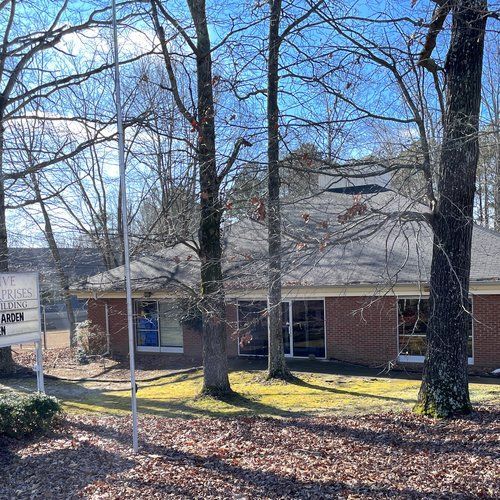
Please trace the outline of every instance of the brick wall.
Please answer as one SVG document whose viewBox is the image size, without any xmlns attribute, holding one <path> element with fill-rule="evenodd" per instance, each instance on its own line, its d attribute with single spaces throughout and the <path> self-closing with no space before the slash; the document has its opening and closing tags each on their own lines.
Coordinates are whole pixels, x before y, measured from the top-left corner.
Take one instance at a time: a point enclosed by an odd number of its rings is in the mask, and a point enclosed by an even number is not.
<svg viewBox="0 0 500 500">
<path fill-rule="evenodd" d="M 88 302 L 88 317 L 93 323 L 98 325 L 104 332 L 106 331 L 105 304 L 108 305 L 109 330 L 110 340 L 110 350 L 112 356 L 124 356 L 128 355 L 128 338 L 126 299 L 97 299 L 99 300 L 90 299 Z"/>
<path fill-rule="evenodd" d="M 500 367 L 500 295 L 473 295 L 473 314 L 474 318 L 473 333 L 473 344 L 474 366 L 476 368 L 495 369 Z"/>
<path fill-rule="evenodd" d="M 189 357 L 201 360 L 202 358 L 202 334 L 201 330 L 193 328 L 188 326 L 183 326 L 183 332 L 184 354 Z"/>
<path fill-rule="evenodd" d="M 373 299 L 354 297 L 326 297 L 325 302 L 326 330 L 326 346 L 327 358 L 350 362 L 372 365 L 380 365 L 396 359 L 397 355 L 397 321 L 395 297 L 385 297 Z M 475 295 L 474 300 L 474 364 L 471 371 L 500 368 L 500 295 Z M 111 353 L 115 356 L 126 356 L 128 352 L 126 301 L 122 299 L 90 299 L 88 303 L 88 318 L 105 331 L 105 303 L 108 303 Z M 227 351 L 229 357 L 236 357 L 238 352 L 237 323 L 237 308 L 235 303 L 229 303 L 226 310 L 227 320 Z M 190 358 L 202 359 L 202 333 L 185 325 L 184 330 L 184 355 Z M 421 364 L 411 367 L 419 369 Z"/>
<path fill-rule="evenodd" d="M 111 355 L 120 357 L 128 355 L 128 341 L 127 320 L 126 299 L 90 299 L 88 302 L 88 319 L 101 328 L 103 332 L 106 330 L 105 309 L 105 304 L 108 303 L 108 311 Z M 202 356 L 202 331 L 190 326 L 183 326 L 184 356 L 201 360 Z M 228 340 L 227 347 L 228 357 L 237 357 L 237 340 L 236 327 L 237 313 L 235 304 L 228 304 L 226 309 L 227 321 L 227 332 Z"/>
<path fill-rule="evenodd" d="M 396 297 L 363 298 L 357 297 L 326 297 L 325 302 L 326 328 L 327 358 L 350 362 L 374 365 L 381 365 L 397 358 L 397 330 Z"/>
</svg>

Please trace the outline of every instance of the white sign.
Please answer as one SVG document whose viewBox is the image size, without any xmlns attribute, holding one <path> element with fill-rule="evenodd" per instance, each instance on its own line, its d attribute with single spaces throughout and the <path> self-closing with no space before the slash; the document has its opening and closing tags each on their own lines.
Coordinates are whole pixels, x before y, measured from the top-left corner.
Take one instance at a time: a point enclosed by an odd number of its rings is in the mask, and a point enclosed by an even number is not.
<svg viewBox="0 0 500 500">
<path fill-rule="evenodd" d="M 31 342 L 39 342 L 41 338 L 39 283 L 38 273 L 0 273 L 0 347 L 3 347 L 15 344 Z"/>
</svg>

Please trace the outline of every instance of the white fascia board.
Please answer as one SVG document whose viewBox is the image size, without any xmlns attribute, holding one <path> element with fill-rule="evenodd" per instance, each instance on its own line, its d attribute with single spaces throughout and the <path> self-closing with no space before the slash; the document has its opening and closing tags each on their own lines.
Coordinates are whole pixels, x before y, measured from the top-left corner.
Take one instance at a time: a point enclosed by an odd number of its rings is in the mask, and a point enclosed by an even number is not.
<svg viewBox="0 0 500 500">
<path fill-rule="evenodd" d="M 429 293 L 429 286 L 425 283 L 419 284 L 397 284 L 391 287 L 379 285 L 370 285 L 362 284 L 327 286 L 316 287 L 310 286 L 282 287 L 283 300 L 297 298 L 349 297 L 360 297 L 388 296 L 409 297 L 420 296 L 427 297 Z M 70 293 L 78 298 L 87 299 L 125 298 L 125 291 L 91 291 L 71 290 Z M 226 291 L 226 298 L 231 300 L 240 299 L 261 300 L 267 297 L 267 289 L 243 290 L 237 290 L 231 289 Z M 500 280 L 491 282 L 471 282 L 470 287 L 471 294 L 478 295 L 500 295 Z M 178 293 L 158 291 L 150 294 L 143 292 L 136 292 L 132 294 L 134 299 L 171 299 L 180 298 Z"/>
</svg>

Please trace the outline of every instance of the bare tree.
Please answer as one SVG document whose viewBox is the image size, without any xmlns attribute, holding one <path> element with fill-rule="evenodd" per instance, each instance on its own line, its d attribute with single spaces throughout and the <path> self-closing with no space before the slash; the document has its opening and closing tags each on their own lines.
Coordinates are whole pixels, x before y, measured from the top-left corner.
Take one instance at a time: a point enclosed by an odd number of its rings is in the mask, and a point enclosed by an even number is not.
<svg viewBox="0 0 500 500">
<path fill-rule="evenodd" d="M 439 167 L 438 200 L 432 216 L 434 243 L 430 282 L 430 315 L 427 334 L 427 350 L 422 381 L 416 411 L 432 416 L 447 417 L 471 412 L 468 384 L 467 357 L 467 344 L 470 309 L 469 284 L 474 197 L 479 150 L 478 135 L 484 41 L 487 16 L 487 2 L 483 0 L 466 1 L 438 1 L 433 19 L 419 63 L 434 72 L 436 65 L 431 56 L 440 30 L 449 12 L 452 17 L 451 38 L 444 69 L 446 80 L 446 108 L 444 116 L 444 130 Z"/>
<path fill-rule="evenodd" d="M 479 138 L 480 152 L 478 171 L 478 188 L 477 197 L 478 205 L 477 209 L 479 222 L 500 232 L 500 74 L 498 68 L 498 60 L 500 52 L 498 41 L 498 33 L 492 32 L 490 42 L 486 44 L 485 59 L 483 82 L 482 102 L 483 106 L 481 133 Z"/>
<path fill-rule="evenodd" d="M 281 187 L 279 156 L 280 148 L 279 98 L 280 60 L 280 48 L 287 36 L 299 27 L 324 1 L 318 1 L 304 6 L 303 13 L 294 17 L 280 33 L 280 22 L 283 8 L 281 0 L 270 0 L 270 9 L 268 43 L 267 88 L 267 127 L 268 143 L 267 147 L 268 169 L 268 213 L 267 217 L 269 261 L 268 280 L 268 326 L 269 330 L 268 369 L 268 378 L 275 379 L 287 379 L 291 376 L 285 362 L 282 323 L 281 294 L 282 282 L 281 277 L 282 271 L 281 259 L 282 253 L 281 240 L 280 185 Z"/>
<path fill-rule="evenodd" d="M 268 340 L 269 344 L 268 355 L 268 378 L 276 378 L 285 379 L 289 378 L 290 374 L 285 362 L 282 327 L 281 300 L 281 231 L 280 196 L 279 149 L 279 115 L 278 98 L 279 64 L 281 0 L 271 0 L 270 4 L 271 12 L 269 22 L 269 37 L 267 107 L 268 146 L 268 237 L 269 257 L 268 286 Z"/>
<path fill-rule="evenodd" d="M 8 123 L 21 113 L 32 102 L 42 97 L 49 100 L 60 88 L 83 81 L 102 69 L 93 67 L 78 75 L 62 74 L 42 68 L 40 57 L 55 48 L 64 37 L 103 23 L 98 16 L 107 10 L 95 10 L 83 22 L 65 23 L 64 17 L 67 13 L 68 0 L 55 3 L 47 2 L 44 9 L 40 4 L 35 5 L 30 2 L 21 2 L 17 0 L 0 1 L 0 15 L 2 30 L 0 49 L 0 81 L 2 85 L 0 89 L 0 272 L 6 272 L 8 268 L 8 238 L 5 209 L 6 203 L 5 182 L 24 177 L 64 158 L 76 154 L 77 150 L 85 148 L 86 144 L 80 144 L 73 148 L 64 148 L 39 164 L 33 165 L 21 172 L 5 168 L 5 151 Z M 0 349 L 0 370 L 8 371 L 12 362 L 10 348 Z M 26 23 L 19 21 L 30 12 L 38 14 L 30 25 L 31 31 L 25 32 Z M 33 80 L 33 71 L 36 76 Z"/>
<path fill-rule="evenodd" d="M 172 94 L 176 104 L 181 114 L 197 133 L 196 157 L 199 171 L 200 207 L 200 221 L 198 230 L 199 256 L 201 263 L 201 305 L 203 321 L 203 355 L 204 377 L 202 393 L 214 396 L 222 396 L 231 392 L 228 375 L 226 344 L 225 298 L 221 258 L 222 254 L 221 224 L 224 207 L 221 198 L 221 184 L 231 170 L 241 148 L 249 143 L 242 138 L 237 140 L 226 162 L 218 169 L 215 135 L 215 116 L 214 87 L 218 79 L 213 75 L 212 64 L 212 53 L 214 49 L 211 44 L 205 2 L 204 0 L 187 0 L 192 30 L 183 28 L 180 22 L 168 12 L 164 3 L 157 0 L 151 0 L 152 14 L 156 33 L 159 39 Z M 191 112 L 180 93 L 174 67 L 169 41 L 160 20 L 160 15 L 181 38 L 192 54 L 196 63 L 196 110 Z"/>
<path fill-rule="evenodd" d="M 76 349 L 77 343 L 75 332 L 75 316 L 70 294 L 70 282 L 62 261 L 58 245 L 56 241 L 55 234 L 46 204 L 41 192 L 39 181 L 38 177 L 36 173 L 31 173 L 31 182 L 34 193 L 44 220 L 44 227 L 43 232 L 50 249 L 55 266 L 58 279 L 59 280 L 69 325 L 70 329 L 70 347 Z"/>
</svg>

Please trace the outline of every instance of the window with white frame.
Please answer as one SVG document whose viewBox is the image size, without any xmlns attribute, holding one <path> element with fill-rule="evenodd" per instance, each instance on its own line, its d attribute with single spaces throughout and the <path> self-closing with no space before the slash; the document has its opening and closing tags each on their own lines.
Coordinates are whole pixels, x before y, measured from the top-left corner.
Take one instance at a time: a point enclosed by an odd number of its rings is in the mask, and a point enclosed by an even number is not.
<svg viewBox="0 0 500 500">
<path fill-rule="evenodd" d="M 324 358 L 326 354 L 325 349 L 324 300 L 290 300 L 282 303 L 282 316 L 284 355 L 295 357 L 307 357 L 312 356 L 320 358 Z M 239 344 L 239 355 L 247 355 L 264 356 L 268 355 L 268 327 L 267 302 L 262 300 L 252 301 L 240 300 L 238 304 Z"/>
<path fill-rule="evenodd" d="M 398 301 L 398 331 L 399 357 L 401 361 L 419 362 L 423 361 L 426 353 L 427 345 L 426 339 L 427 333 L 427 326 L 429 318 L 429 300 L 426 298 L 400 298 Z M 469 315 L 469 331 L 467 349 L 469 361 L 473 358 L 473 346 L 472 315 Z"/>
<path fill-rule="evenodd" d="M 183 339 L 182 326 L 179 317 L 179 312 L 173 303 L 169 302 L 149 300 L 137 300 L 135 304 L 136 343 L 138 350 L 143 351 L 174 352 L 183 352 Z"/>
</svg>

